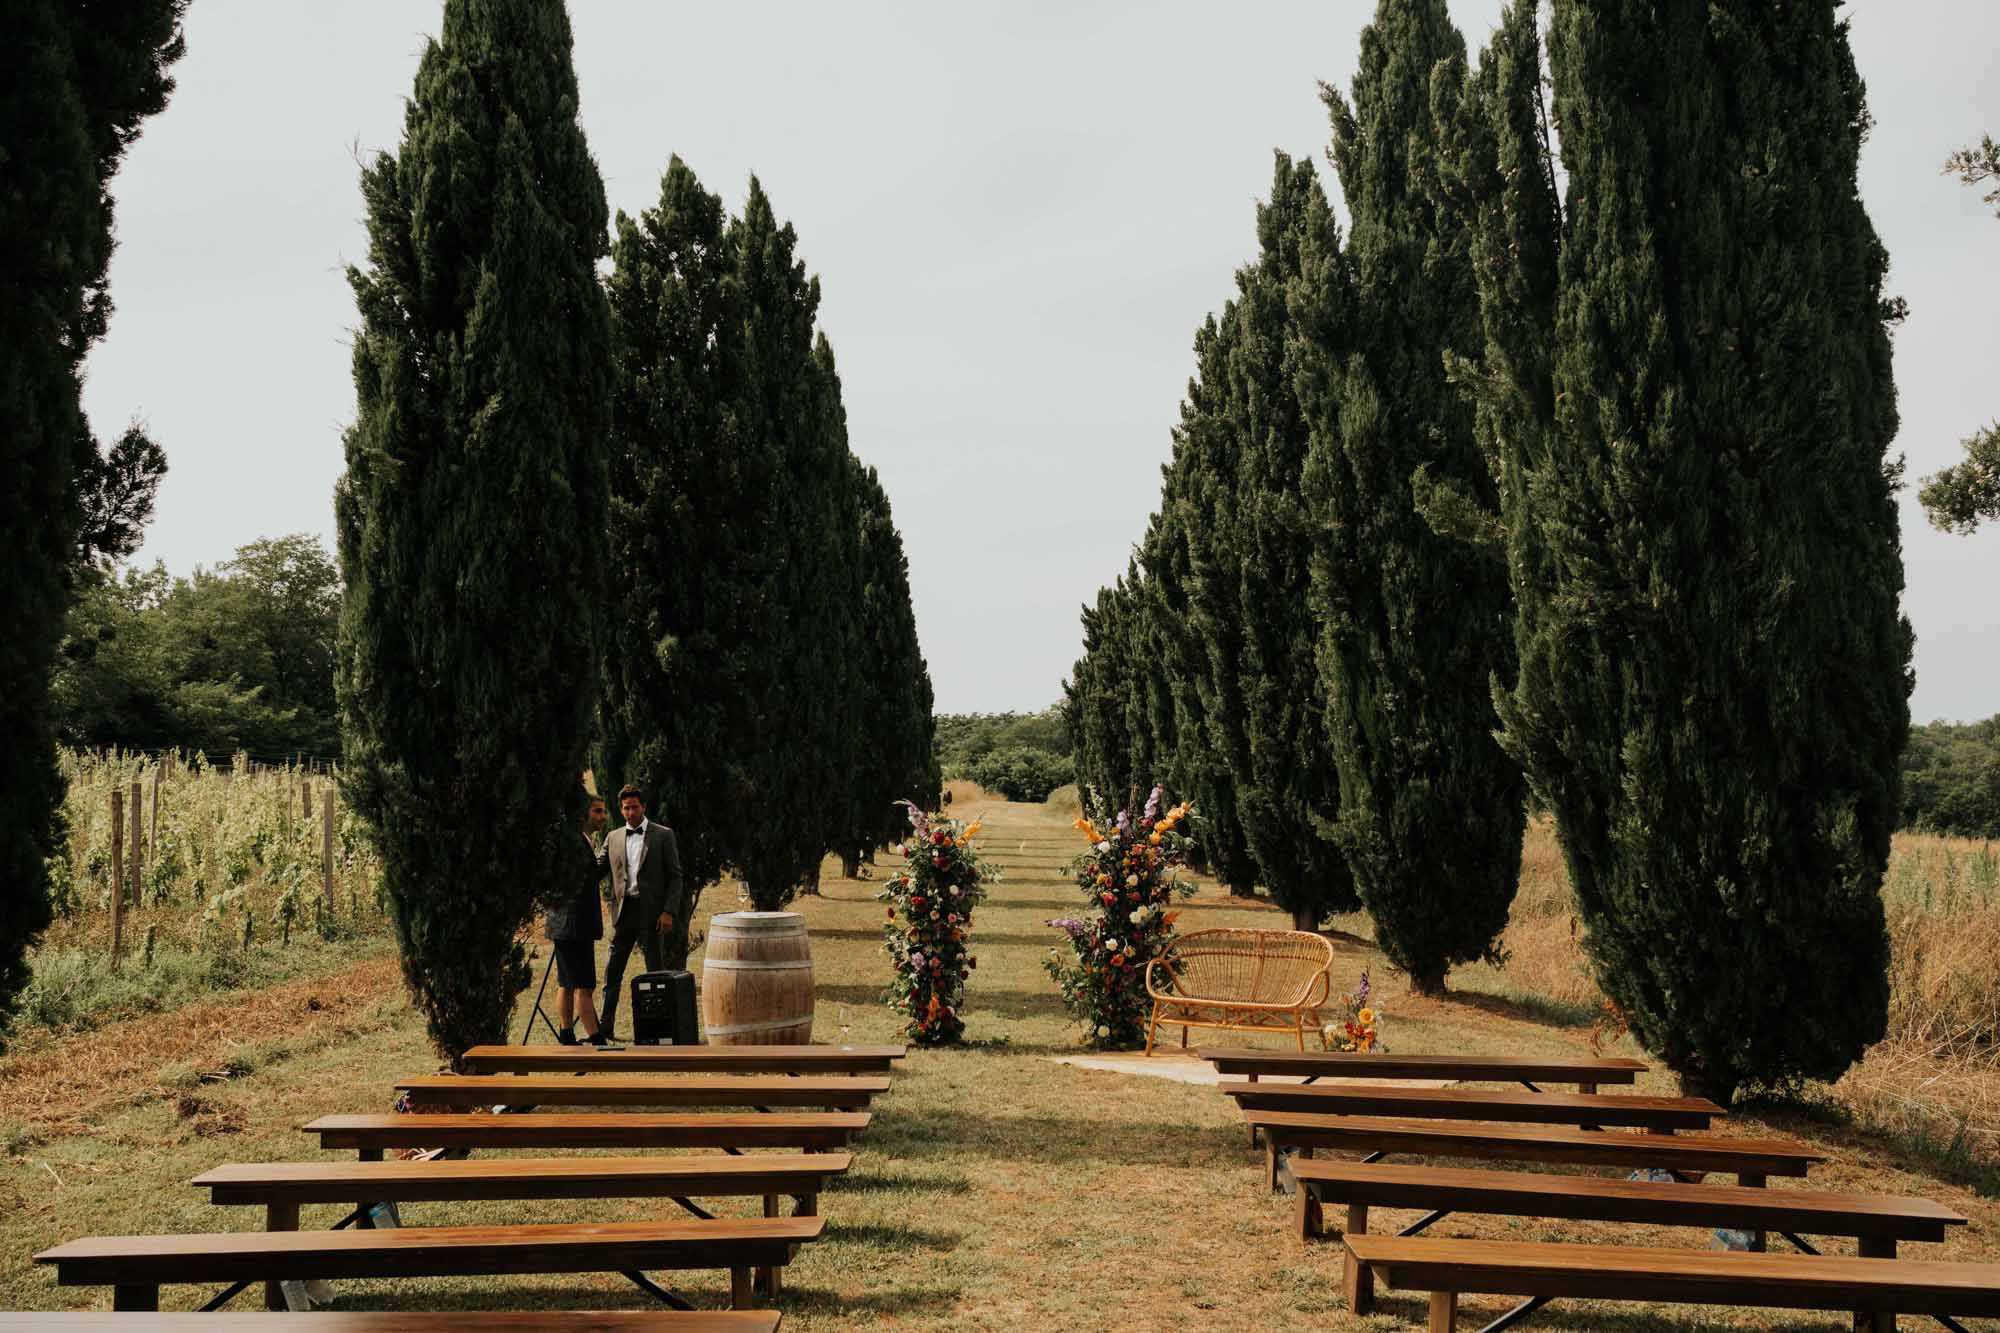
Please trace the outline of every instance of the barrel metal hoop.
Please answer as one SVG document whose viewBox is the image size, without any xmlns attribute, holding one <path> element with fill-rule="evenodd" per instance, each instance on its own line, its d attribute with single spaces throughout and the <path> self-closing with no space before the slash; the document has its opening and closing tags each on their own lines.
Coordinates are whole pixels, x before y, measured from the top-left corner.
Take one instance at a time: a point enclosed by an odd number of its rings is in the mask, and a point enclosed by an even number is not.
<svg viewBox="0 0 2000 1333">
<path fill-rule="evenodd" d="M 757 971 L 776 970 L 810 970 L 814 963 L 810 960 L 760 961 L 709 959 L 704 962 L 704 969 Z"/>
<path fill-rule="evenodd" d="M 720 1025 L 705 1025 L 705 1031 L 711 1036 L 736 1034 L 767 1031 L 808 1025 L 812 1020 L 810 1015 L 801 1015 L 789 1018 L 744 1024 Z"/>
</svg>

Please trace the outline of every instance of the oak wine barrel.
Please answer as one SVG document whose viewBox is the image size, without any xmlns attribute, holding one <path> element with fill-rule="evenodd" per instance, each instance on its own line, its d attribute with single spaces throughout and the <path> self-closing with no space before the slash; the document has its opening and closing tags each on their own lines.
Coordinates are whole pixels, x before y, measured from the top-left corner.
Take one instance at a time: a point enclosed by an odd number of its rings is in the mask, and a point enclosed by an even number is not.
<svg viewBox="0 0 2000 1333">
<path fill-rule="evenodd" d="M 804 916 L 790 912 L 746 911 L 718 914 L 709 921 L 703 973 L 702 1010 L 706 1041 L 716 1045 L 809 1044 L 814 1020 L 814 986 L 809 942 Z"/>
</svg>

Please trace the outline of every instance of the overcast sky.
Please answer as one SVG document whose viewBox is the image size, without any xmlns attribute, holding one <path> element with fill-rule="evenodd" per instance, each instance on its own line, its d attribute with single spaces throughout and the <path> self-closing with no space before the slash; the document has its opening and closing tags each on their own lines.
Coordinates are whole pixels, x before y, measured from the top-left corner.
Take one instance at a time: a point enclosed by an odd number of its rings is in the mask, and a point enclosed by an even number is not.
<svg viewBox="0 0 2000 1333">
<path fill-rule="evenodd" d="M 882 473 L 910 559 L 918 620 L 941 711 L 1032 709 L 1052 702 L 1079 648 L 1078 606 L 1120 572 L 1153 507 L 1200 320 L 1230 296 L 1232 271 L 1254 253 L 1253 208 L 1270 183 L 1274 147 L 1323 162 L 1328 132 L 1315 81 L 1348 86 L 1369 4 L 771 4 L 711 5 L 572 0 L 583 121 L 615 211 L 652 205 L 667 157 L 676 152 L 736 210 L 755 171 L 823 284 L 822 323 L 840 359 L 853 449 Z M 144 130 L 116 181 L 119 233 L 111 333 L 91 358 L 86 403 L 101 436 L 143 418 L 169 453 L 171 467 L 142 558 L 183 574 L 259 537 L 303 530 L 332 541 L 331 488 L 343 465 L 339 433 L 354 411 L 347 342 L 356 317 L 342 266 L 365 258 L 355 154 L 395 148 L 421 45 L 442 11 L 434 0 L 193 0 L 175 98 Z M 2000 219 L 1938 166 L 1950 150 L 2000 128 L 2000 7 L 1989 0 L 1863 0 L 1850 11 L 1877 127 L 1862 162 L 1863 192 L 1893 258 L 1889 286 L 1912 306 L 1895 345 L 1902 437 L 1912 479 L 1956 459 L 1960 439 L 2000 413 Z M 2000 529 L 1962 539 L 1930 530 L 1911 490 L 1903 499 L 1908 611 L 1917 631 L 1915 717 L 1968 719 L 2000 712 Z M 1475 51 L 1496 22 L 1500 0 L 1454 0 L 1452 10 Z"/>
</svg>

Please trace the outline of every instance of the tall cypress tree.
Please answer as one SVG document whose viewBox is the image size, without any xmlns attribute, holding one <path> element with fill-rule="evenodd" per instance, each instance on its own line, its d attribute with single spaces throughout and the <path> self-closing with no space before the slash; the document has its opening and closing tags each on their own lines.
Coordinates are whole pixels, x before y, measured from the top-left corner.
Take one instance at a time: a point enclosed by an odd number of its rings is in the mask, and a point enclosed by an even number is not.
<svg viewBox="0 0 2000 1333">
<path fill-rule="evenodd" d="M 863 686 L 857 709 L 861 734 L 854 785 L 860 793 L 854 846 L 867 850 L 902 835 L 908 828 L 905 812 L 894 803 L 906 799 L 926 807 L 935 801 L 940 784 L 936 754 L 933 689 L 917 634 L 904 549 L 889 502 L 875 469 L 852 459 L 859 514 L 858 547 L 864 578 L 856 620 L 863 636 L 857 665 Z"/>
<path fill-rule="evenodd" d="M 1518 881 L 1524 790 L 1519 768 L 1494 739 L 1491 680 L 1512 678 L 1509 587 L 1501 564 L 1434 530 L 1419 512 L 1413 477 L 1493 500 L 1493 477 L 1475 441 L 1472 409 L 1446 381 L 1443 357 L 1476 347 L 1478 308 L 1465 237 L 1456 219 L 1441 213 L 1423 180 L 1435 171 L 1438 133 L 1429 98 L 1434 70 L 1465 57 L 1443 0 L 1383 0 L 1365 31 L 1351 102 L 1326 89 L 1334 130 L 1333 154 L 1350 211 L 1351 328 L 1361 332 L 1348 351 L 1311 336 L 1299 340 L 1300 395 L 1314 432 L 1307 478 L 1328 539 L 1314 567 L 1315 608 L 1323 625 L 1320 661 L 1341 785 L 1339 836 L 1384 951 L 1424 994 L 1441 991 L 1451 966 L 1492 956 Z M 1330 298 L 1308 287 L 1301 294 L 1308 309 Z"/>
<path fill-rule="evenodd" d="M 1694 7 L 1557 0 L 1549 43 L 1568 194 L 1553 287 L 1553 364 L 1545 379 L 1533 358 L 1487 358 L 1515 405 L 1540 419 L 1503 458 L 1511 562 L 1520 592 L 1520 680 L 1501 704 L 1507 739 L 1555 815 L 1600 984 L 1628 1015 L 1635 1034 L 1696 1089 L 1727 1099 L 1743 1083 L 1837 1077 L 1885 1029 L 1887 940 L 1879 891 L 1897 811 L 1898 755 L 1906 737 L 1911 635 L 1897 608 L 1903 578 L 1888 450 L 1897 423 L 1882 283 L 1887 258 L 1857 194 L 1856 165 L 1868 124 L 1864 93 L 1833 0 L 1774 7 L 1735 0 Z M 1534 236 L 1549 212 L 1545 199 L 1515 196 L 1488 176 L 1489 222 Z M 1500 313 L 1526 328 L 1544 281 L 1530 271 Z M 1498 135 L 1497 178 L 1521 162 L 1513 129 Z"/>
<path fill-rule="evenodd" d="M 1218 386 L 1224 430 L 1237 441 L 1233 466 L 1210 479 L 1214 497 L 1202 526 L 1215 553 L 1208 565 L 1212 603 L 1239 623 L 1239 653 L 1233 665 L 1243 709 L 1243 769 L 1237 775 L 1238 810 L 1259 877 L 1275 902 L 1292 912 L 1296 928 L 1310 931 L 1327 915 L 1359 906 L 1345 856 L 1331 838 L 1339 807 L 1339 776 L 1327 734 L 1317 660 L 1318 627 L 1310 607 L 1312 557 L 1320 539 L 1300 493 L 1310 434 L 1292 382 L 1295 334 L 1287 293 L 1302 280 L 1307 251 L 1338 257 L 1337 227 L 1311 164 L 1277 153 L 1270 201 L 1256 210 L 1260 258 L 1237 274 L 1238 295 L 1223 318 L 1234 329 Z M 1331 311 L 1316 310 L 1322 335 Z"/>
<path fill-rule="evenodd" d="M 111 309 L 106 280 L 114 233 L 109 181 L 144 119 L 162 109 L 174 85 L 166 72 L 184 51 L 179 24 L 186 0 L 144 0 L 113 7 L 79 7 L 65 0 L 23 0 L 8 10 L 6 41 L 0 44 L 0 144 L 4 144 L 5 188 L 0 190 L 0 450 L 0 623 L 0 903 L 0 1048 L 28 973 L 26 951 L 50 922 L 45 861 L 57 851 L 63 784 L 57 769 L 49 696 L 54 657 L 71 597 L 85 507 L 81 491 L 100 462 L 78 398 L 83 357 L 105 330 Z"/>
<path fill-rule="evenodd" d="M 499 1040 L 526 967 L 515 935 L 541 898 L 571 882 L 579 782 L 594 703 L 596 604 L 605 569 L 610 327 L 594 264 L 605 249 L 607 215 L 602 185 L 580 127 L 569 21 L 562 0 L 447 0 L 441 37 L 423 51 L 398 152 L 379 155 L 362 173 L 371 263 L 348 274 L 362 317 L 353 355 L 358 416 L 346 435 L 347 470 L 335 498 L 344 585 L 338 688 L 346 741 L 345 791 L 380 846 L 406 980 L 422 1006 L 433 1042 L 454 1062 L 469 1044 Z"/>
</svg>

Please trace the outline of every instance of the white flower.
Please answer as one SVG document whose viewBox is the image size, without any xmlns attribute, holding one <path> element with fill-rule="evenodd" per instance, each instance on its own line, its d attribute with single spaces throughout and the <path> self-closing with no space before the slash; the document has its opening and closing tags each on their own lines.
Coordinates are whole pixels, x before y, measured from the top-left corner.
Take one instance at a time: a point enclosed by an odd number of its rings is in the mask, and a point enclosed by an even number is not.
<svg viewBox="0 0 2000 1333">
<path fill-rule="evenodd" d="M 960 889 L 953 885 L 949 890 L 950 895 L 954 897 L 960 896 Z"/>
<path fill-rule="evenodd" d="M 1096 1028 L 1096 1035 L 1099 1039 L 1108 1037 L 1109 1033 L 1108 1027 L 1101 1025 Z"/>
<path fill-rule="evenodd" d="M 1109 841 L 1101 841 L 1096 844 L 1095 850 L 1101 853 L 1107 852 L 1111 850 L 1111 845 Z"/>
<path fill-rule="evenodd" d="M 909 955 L 909 960 L 912 965 L 921 966 L 923 962 L 923 954 L 919 951 L 912 951 Z"/>
<path fill-rule="evenodd" d="M 1104 948 L 1111 951 L 1117 951 L 1119 947 L 1119 941 L 1114 938 L 1109 938 L 1104 941 Z"/>
<path fill-rule="evenodd" d="M 1142 911 L 1136 910 L 1128 913 L 1127 918 L 1128 922 L 1135 924 L 1139 923 L 1142 915 Z"/>
</svg>

